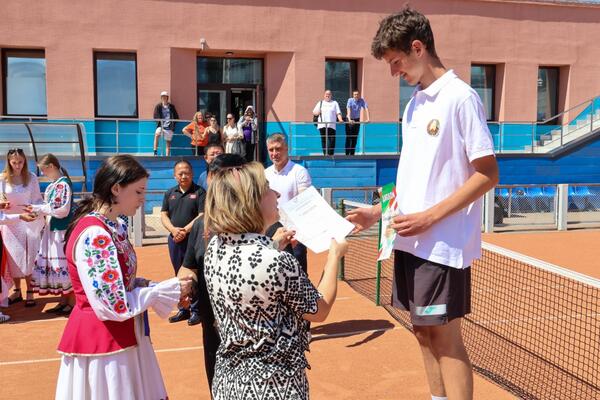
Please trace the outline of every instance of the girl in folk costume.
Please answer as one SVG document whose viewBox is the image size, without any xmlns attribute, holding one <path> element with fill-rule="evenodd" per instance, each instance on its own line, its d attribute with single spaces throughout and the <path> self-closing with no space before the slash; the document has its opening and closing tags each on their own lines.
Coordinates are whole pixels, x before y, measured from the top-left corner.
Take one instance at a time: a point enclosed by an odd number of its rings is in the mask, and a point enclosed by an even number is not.
<svg viewBox="0 0 600 400">
<path fill-rule="evenodd" d="M 45 190 L 44 197 L 44 203 L 40 205 L 31 205 L 26 207 L 26 211 L 37 213 L 46 217 L 46 225 L 43 231 L 41 243 L 32 275 L 32 285 L 35 291 L 42 295 L 51 294 L 61 296 L 60 303 L 47 311 L 66 315 L 70 313 L 75 303 L 75 298 L 72 292 L 72 286 L 69 278 L 67 263 L 64 252 L 64 238 L 67 227 L 71 219 L 73 210 L 72 205 L 72 184 L 67 172 L 60 164 L 57 158 L 52 154 L 47 154 L 41 158 L 38 164 L 40 171 L 52 181 Z"/>
<path fill-rule="evenodd" d="M 191 277 L 175 278 L 156 283 L 136 277 L 136 254 L 129 240 L 125 223 L 118 215 L 133 216 L 138 208 L 143 205 L 148 173 L 131 155 L 118 155 L 106 159 L 96 173 L 92 197 L 80 202 L 66 233 L 65 254 L 76 300 L 76 304 L 71 313 L 58 348 L 63 355 L 56 390 L 56 399 L 98 400 L 117 399 L 155 400 L 168 398 L 150 339 L 145 310 L 152 308 L 161 318 L 166 318 L 181 298 L 189 294 Z"/>
<path fill-rule="evenodd" d="M 13 304 L 23 300 L 20 283 L 24 277 L 27 286 L 26 307 L 32 307 L 36 304 L 33 298 L 34 291 L 31 282 L 31 275 L 40 244 L 40 233 L 43 221 L 39 218 L 29 223 L 19 219 L 12 223 L 0 226 L 0 230 L 7 254 L 7 261 L 8 269 L 14 281 L 15 287 L 13 293 L 9 295 L 8 303 Z M 10 204 L 5 213 L 10 214 L 20 214 L 24 212 L 24 206 L 30 204 L 37 204 L 41 202 L 41 195 L 37 177 L 28 170 L 27 160 L 22 149 L 10 149 L 7 154 L 7 161 L 3 172 L 0 176 L 0 191 Z"/>
</svg>

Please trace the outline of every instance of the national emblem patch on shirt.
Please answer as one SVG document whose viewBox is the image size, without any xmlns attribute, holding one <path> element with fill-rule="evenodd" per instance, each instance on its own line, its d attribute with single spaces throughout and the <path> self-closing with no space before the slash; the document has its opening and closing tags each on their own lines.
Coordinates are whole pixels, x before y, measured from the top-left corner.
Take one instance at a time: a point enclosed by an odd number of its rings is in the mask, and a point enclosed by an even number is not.
<svg viewBox="0 0 600 400">
<path fill-rule="evenodd" d="M 437 136 L 439 132 L 440 128 L 440 121 L 436 119 L 432 119 L 427 125 L 427 133 L 431 136 Z"/>
<path fill-rule="evenodd" d="M 191 194 L 190 197 L 190 199 L 196 199 L 197 197 L 197 195 L 195 194 Z"/>
</svg>

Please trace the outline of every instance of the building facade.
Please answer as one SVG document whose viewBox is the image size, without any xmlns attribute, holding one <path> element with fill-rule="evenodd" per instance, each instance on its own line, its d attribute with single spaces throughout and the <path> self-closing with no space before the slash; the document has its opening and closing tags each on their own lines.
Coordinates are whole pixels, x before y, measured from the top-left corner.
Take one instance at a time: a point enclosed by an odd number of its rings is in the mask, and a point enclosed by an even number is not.
<svg viewBox="0 0 600 400">
<path fill-rule="evenodd" d="M 369 105 L 372 122 L 397 122 L 412 90 L 390 77 L 388 65 L 370 56 L 370 44 L 381 18 L 398 10 L 402 2 L 391 0 L 365 1 L 217 0 L 147 0 L 55 1 L 5 0 L 2 5 L 4 23 L 0 25 L 0 48 L 2 59 L 0 108 L 4 116 L 37 115 L 51 119 L 130 118 L 150 119 L 161 90 L 167 90 L 182 119 L 190 119 L 197 110 L 211 111 L 224 124 L 226 112 L 238 114 L 252 104 L 265 124 L 262 133 L 291 130 L 289 123 L 312 120 L 312 109 L 328 87 L 343 110 L 353 88 L 360 88 Z M 420 0 L 411 4 L 429 17 L 434 31 L 438 53 L 447 68 L 451 68 L 480 92 L 490 122 L 558 122 L 548 119 L 600 94 L 600 5 L 584 1 Z"/>
</svg>

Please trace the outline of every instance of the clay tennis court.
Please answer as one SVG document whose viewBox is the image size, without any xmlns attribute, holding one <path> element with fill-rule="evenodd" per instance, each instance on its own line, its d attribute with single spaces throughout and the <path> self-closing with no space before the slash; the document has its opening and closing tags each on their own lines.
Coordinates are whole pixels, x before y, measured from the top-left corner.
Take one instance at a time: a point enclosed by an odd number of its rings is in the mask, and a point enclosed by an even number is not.
<svg viewBox="0 0 600 400">
<path fill-rule="evenodd" d="M 382 307 L 376 307 L 373 302 L 354 291 L 349 285 L 341 281 L 336 303 L 328 322 L 312 325 L 313 340 L 308 358 L 313 368 L 308 372 L 312 399 L 430 399 L 418 347 L 413 336 Z M 59 366 L 59 357 L 55 349 L 67 319 L 40 313 L 45 308 L 52 307 L 58 299 L 52 297 L 38 298 L 38 307 L 26 310 L 22 303 L 9 309 L 12 321 L 0 326 L 0 377 L 1 397 L 5 399 L 21 398 L 50 399 L 54 397 L 55 384 Z M 171 399 L 209 399 L 204 369 L 200 326 L 189 327 L 184 323 L 171 324 L 151 314 L 152 337 L 165 382 Z M 600 276 L 594 256 L 595 245 L 600 241 L 600 231 L 575 231 L 567 232 L 503 234 L 485 235 L 485 240 L 592 276 Z M 168 278 L 172 272 L 166 246 L 152 246 L 137 249 L 139 260 L 139 275 L 158 280 Z M 475 375 L 475 399 L 510 399 L 514 397 L 495 384 Z M 314 282 L 320 275 L 325 256 L 311 254 L 309 258 L 310 274 Z"/>
</svg>

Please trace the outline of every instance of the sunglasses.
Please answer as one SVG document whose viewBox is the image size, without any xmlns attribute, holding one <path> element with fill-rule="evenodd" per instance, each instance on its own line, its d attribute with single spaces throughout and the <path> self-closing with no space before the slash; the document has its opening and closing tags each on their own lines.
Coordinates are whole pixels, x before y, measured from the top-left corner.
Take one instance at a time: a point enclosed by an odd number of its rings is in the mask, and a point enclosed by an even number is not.
<svg viewBox="0 0 600 400">
<path fill-rule="evenodd" d="M 8 155 L 11 155 L 16 153 L 19 154 L 23 155 L 24 153 L 23 149 L 19 148 L 15 148 L 8 150 Z"/>
<path fill-rule="evenodd" d="M 227 117 L 227 120 L 231 120 L 234 118 L 231 117 Z"/>
</svg>

